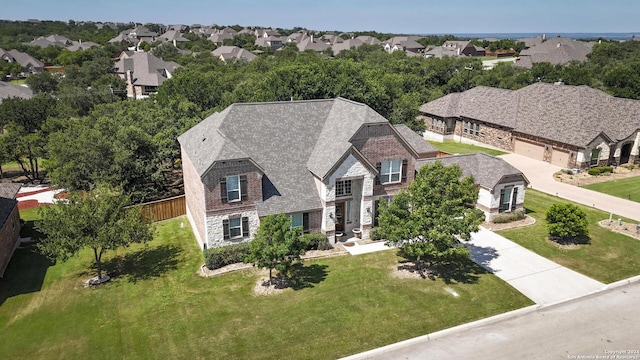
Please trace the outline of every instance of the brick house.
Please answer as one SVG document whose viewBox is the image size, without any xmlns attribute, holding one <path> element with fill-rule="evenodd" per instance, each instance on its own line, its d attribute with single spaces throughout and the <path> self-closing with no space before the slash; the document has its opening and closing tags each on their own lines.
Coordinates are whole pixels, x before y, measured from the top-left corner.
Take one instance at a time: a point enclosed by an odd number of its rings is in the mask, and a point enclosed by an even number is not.
<svg viewBox="0 0 640 360">
<path fill-rule="evenodd" d="M 640 143 L 640 101 L 613 97 L 601 91 L 585 86 L 573 86 L 558 84 L 537 83 L 518 90 L 509 90 L 480 86 L 461 93 L 453 93 L 422 105 L 420 118 L 424 120 L 427 130 L 424 134 L 424 138 L 438 141 L 451 140 L 474 144 L 484 144 L 545 161 L 564 168 L 585 168 L 598 165 L 633 163 L 639 161 Z"/>
<path fill-rule="evenodd" d="M 458 165 L 462 171 L 462 176 L 473 176 L 479 192 L 476 207 L 484 212 L 486 221 L 491 221 L 498 215 L 524 209 L 525 192 L 529 182 L 523 173 L 502 159 L 483 153 L 477 153 L 442 157 L 435 159 L 421 159 L 417 161 L 417 169 L 439 160 L 445 166 Z"/>
<path fill-rule="evenodd" d="M 16 196 L 22 184 L 4 183 L 0 183 L 0 277 L 3 277 L 5 271 L 12 256 L 20 241 L 20 220 Z"/>
<path fill-rule="evenodd" d="M 394 125 L 367 106 L 341 98 L 325 100 L 235 104 L 207 118 L 180 136 L 187 215 L 201 248 L 222 246 L 251 240 L 263 216 L 282 213 L 289 215 L 293 226 L 302 227 L 305 232 L 321 232 L 327 235 L 332 243 L 336 241 L 336 234 L 351 237 L 354 230 L 366 239 L 373 225 L 378 201 L 391 197 L 410 183 L 414 178 L 417 160 L 436 156 L 438 151 L 405 125 Z"/>
</svg>

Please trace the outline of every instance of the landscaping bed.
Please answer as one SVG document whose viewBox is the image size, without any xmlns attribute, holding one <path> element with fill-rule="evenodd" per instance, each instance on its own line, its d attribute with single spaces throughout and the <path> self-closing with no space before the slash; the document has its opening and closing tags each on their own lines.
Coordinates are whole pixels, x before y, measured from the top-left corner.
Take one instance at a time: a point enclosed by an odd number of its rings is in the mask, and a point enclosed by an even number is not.
<svg viewBox="0 0 640 360">
<path fill-rule="evenodd" d="M 640 176 L 640 167 L 635 166 L 632 168 L 625 166 L 613 167 L 613 172 L 611 173 L 596 175 L 589 175 L 586 170 L 576 174 L 570 174 L 567 172 L 558 172 L 554 174 L 554 179 L 557 181 L 578 186 L 582 186 L 627 178 Z"/>
</svg>

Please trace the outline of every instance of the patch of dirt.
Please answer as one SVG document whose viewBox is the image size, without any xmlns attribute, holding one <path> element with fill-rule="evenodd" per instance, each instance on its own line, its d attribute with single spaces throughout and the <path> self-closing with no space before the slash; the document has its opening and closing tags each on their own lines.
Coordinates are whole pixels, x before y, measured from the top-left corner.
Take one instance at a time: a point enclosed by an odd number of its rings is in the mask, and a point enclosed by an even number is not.
<svg viewBox="0 0 640 360">
<path fill-rule="evenodd" d="M 621 222 L 621 225 L 618 225 L 616 220 L 611 221 L 607 219 L 608 220 L 603 220 L 598 223 L 601 226 L 612 231 L 623 234 L 636 239 L 640 240 L 640 233 L 637 229 L 638 224 L 632 223 Z"/>
<path fill-rule="evenodd" d="M 427 277 L 431 278 L 434 276 L 429 269 L 423 269 L 423 274 L 420 273 L 415 263 L 411 262 L 403 262 L 403 263 L 391 265 L 390 267 L 391 271 L 391 276 L 396 278 L 405 279 L 422 279 Z"/>
<path fill-rule="evenodd" d="M 632 177 L 640 176 L 640 168 L 636 166 L 636 167 L 630 170 L 622 166 L 614 167 L 613 173 L 606 175 L 599 175 L 597 176 L 589 175 L 586 170 L 576 174 L 567 174 L 560 172 L 554 173 L 554 180 L 576 186 L 580 186 L 609 181 Z"/>
<path fill-rule="evenodd" d="M 270 283 L 268 276 L 261 276 L 257 281 L 254 287 L 254 293 L 257 295 L 267 296 L 272 295 L 276 295 L 281 293 L 290 286 L 288 279 L 277 277 L 272 278 Z"/>
<path fill-rule="evenodd" d="M 502 223 L 482 222 L 481 226 L 491 231 L 498 231 L 515 228 L 532 225 L 535 224 L 536 220 L 530 216 L 526 216 L 525 219 L 510 222 L 506 223 Z"/>
<path fill-rule="evenodd" d="M 553 240 L 549 238 L 545 239 L 558 248 L 564 250 L 576 250 L 580 248 L 580 244 L 573 243 L 567 242 L 564 243 Z"/>
</svg>

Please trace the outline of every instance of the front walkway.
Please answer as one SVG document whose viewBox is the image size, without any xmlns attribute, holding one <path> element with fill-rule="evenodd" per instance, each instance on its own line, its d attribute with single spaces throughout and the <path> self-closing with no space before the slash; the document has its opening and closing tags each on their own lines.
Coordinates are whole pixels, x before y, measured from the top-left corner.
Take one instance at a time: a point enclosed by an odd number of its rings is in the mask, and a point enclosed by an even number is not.
<svg viewBox="0 0 640 360">
<path fill-rule="evenodd" d="M 516 289 L 539 305 L 547 305 L 577 298 L 600 291 L 605 288 L 604 284 L 560 265 L 537 254 L 491 231 L 481 227 L 479 232 L 472 234 L 472 240 L 466 244 L 470 250 L 472 260 L 508 283 Z"/>
<path fill-rule="evenodd" d="M 561 168 L 546 162 L 541 161 L 517 154 L 509 154 L 498 156 L 522 172 L 529 179 L 531 188 L 553 195 L 585 205 L 590 206 L 617 215 L 640 221 L 640 203 L 635 202 L 601 193 L 556 181 L 553 177 L 554 173 L 561 170 Z"/>
</svg>

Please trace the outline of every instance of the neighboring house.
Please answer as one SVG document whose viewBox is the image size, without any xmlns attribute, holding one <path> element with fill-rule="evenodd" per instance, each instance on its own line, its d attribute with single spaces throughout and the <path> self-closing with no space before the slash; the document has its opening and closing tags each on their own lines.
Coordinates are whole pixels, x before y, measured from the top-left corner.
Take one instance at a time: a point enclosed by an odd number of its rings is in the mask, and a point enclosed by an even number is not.
<svg viewBox="0 0 640 360">
<path fill-rule="evenodd" d="M 183 34 L 178 30 L 169 30 L 158 37 L 160 40 L 164 40 L 175 43 L 178 42 L 186 42 L 191 41 L 184 37 L 183 38 Z"/>
<path fill-rule="evenodd" d="M 0 278 L 3 277 L 4 273 L 13 254 L 20 242 L 20 229 L 21 227 L 18 209 L 18 203 L 16 200 L 16 196 L 22 184 L 6 183 L 0 183 Z"/>
<path fill-rule="evenodd" d="M 341 37 L 334 34 L 326 34 L 321 36 L 321 40 L 325 42 L 327 44 L 331 46 L 336 45 L 334 44 L 342 42 L 344 41 Z"/>
<path fill-rule="evenodd" d="M 481 47 L 474 45 L 472 41 L 468 40 L 466 41 L 447 41 L 443 43 L 442 47 L 450 51 L 455 51 L 458 55 L 473 56 L 485 56 L 485 49 Z"/>
<path fill-rule="evenodd" d="M 382 44 L 385 50 L 389 53 L 396 51 L 403 51 L 409 53 L 424 53 L 425 47 L 415 41 L 421 38 L 418 36 L 397 36 L 391 38 L 384 42 Z"/>
<path fill-rule="evenodd" d="M 165 80 L 169 79 L 176 68 L 181 66 L 174 62 L 168 62 L 156 57 L 151 54 L 144 52 L 135 52 L 130 55 L 121 55 L 121 59 L 115 63 L 114 68 L 116 74 L 127 82 L 127 96 L 135 98 L 145 98 L 152 94 L 156 93 L 158 88 Z"/>
<path fill-rule="evenodd" d="M 425 50 L 424 56 L 428 58 L 432 58 L 455 57 L 463 57 L 466 55 L 462 55 L 459 51 L 459 49 L 450 48 L 446 48 L 443 46 L 438 46 L 426 51 Z"/>
<path fill-rule="evenodd" d="M 72 45 L 69 45 L 66 49 L 70 51 L 86 50 L 93 47 L 99 47 L 100 45 L 94 42 L 88 41 L 73 41 Z"/>
<path fill-rule="evenodd" d="M 310 50 L 317 52 L 323 52 L 331 47 L 321 40 L 319 40 L 312 35 L 310 36 L 303 36 L 302 40 L 296 44 L 298 50 L 302 52 Z"/>
<path fill-rule="evenodd" d="M 143 26 L 138 26 L 134 28 L 122 31 L 119 35 L 109 40 L 109 43 L 119 43 L 130 42 L 136 44 L 142 41 L 150 43 L 156 40 L 158 34 L 154 32 Z"/>
<path fill-rule="evenodd" d="M 333 99 L 259 103 L 233 104 L 219 113 L 215 113 L 178 137 L 181 148 L 187 215 L 201 249 L 251 241 L 263 216 L 284 213 L 291 217 L 293 226 L 302 228 L 304 232 L 320 232 L 326 234 L 332 243 L 344 232 L 348 238 L 352 232 L 359 229 L 363 238 L 367 238 L 377 216 L 376 209 L 379 201 L 385 201 L 407 186 L 414 178 L 417 159 L 436 157 L 438 150 L 404 125 L 395 126 L 366 105 L 341 98 Z"/>
<path fill-rule="evenodd" d="M 587 55 L 591 53 L 593 46 L 596 42 L 587 42 L 579 41 L 567 38 L 558 37 L 549 39 L 537 45 L 534 45 L 521 51 L 516 66 L 528 68 L 532 68 L 533 64 L 545 62 L 555 65 L 563 65 L 573 61 L 587 61 Z"/>
<path fill-rule="evenodd" d="M 498 215 L 524 209 L 525 191 L 529 183 L 528 179 L 517 169 L 502 159 L 483 153 L 476 153 L 441 157 L 434 159 L 422 159 L 417 162 L 417 169 L 425 165 L 439 161 L 445 166 L 456 164 L 461 168 L 463 176 L 473 176 L 475 182 L 478 186 L 479 192 L 476 207 L 485 213 L 485 221 L 491 221 Z"/>
<path fill-rule="evenodd" d="M 3 99 L 12 98 L 19 98 L 28 99 L 33 96 L 33 91 L 29 88 L 25 86 L 11 84 L 0 80 L 0 105 Z"/>
<path fill-rule="evenodd" d="M 56 46 L 64 48 L 73 45 L 73 41 L 66 37 L 59 35 L 55 34 L 55 35 L 46 36 L 46 37 L 42 36 L 37 38 L 30 42 L 23 44 L 30 46 L 38 46 L 44 48 L 51 46 Z"/>
<path fill-rule="evenodd" d="M 22 75 L 26 75 L 35 73 L 39 73 L 44 71 L 44 64 L 30 55 L 26 53 L 21 52 L 15 49 L 7 51 L 0 49 L 0 58 L 5 61 L 11 62 L 15 62 L 23 68 Z"/>
<path fill-rule="evenodd" d="M 363 36 L 360 36 L 356 37 L 356 39 L 361 41 L 365 44 L 372 45 L 381 45 L 382 43 L 379 39 L 375 38 L 376 37 L 361 35 Z"/>
<path fill-rule="evenodd" d="M 302 30 L 291 34 L 286 38 L 286 42 L 289 43 L 299 43 L 303 40 L 308 37 L 307 33 Z"/>
<path fill-rule="evenodd" d="M 341 42 L 337 42 L 333 44 L 332 49 L 332 50 L 335 56 L 336 55 L 340 52 L 344 50 L 356 49 L 364 44 L 361 40 L 357 39 L 349 39 Z"/>
<path fill-rule="evenodd" d="M 275 51 L 279 49 L 283 46 L 283 41 L 281 37 L 271 35 L 273 36 L 264 37 L 260 37 L 255 40 L 254 45 L 262 47 L 269 48 L 271 52 Z"/>
<path fill-rule="evenodd" d="M 425 139 L 440 140 L 453 140 L 468 143 L 485 144 L 548 162 L 564 168 L 585 168 L 598 165 L 633 163 L 639 160 L 640 144 L 640 101 L 613 97 L 601 91 L 585 86 L 573 86 L 558 84 L 537 83 L 518 90 L 508 90 L 481 86 L 459 93 L 452 93 L 421 106 L 420 110 L 427 129 L 424 134 Z"/>
<path fill-rule="evenodd" d="M 213 56 L 219 58 L 225 63 L 230 60 L 241 61 L 251 61 L 256 58 L 256 55 L 249 51 L 236 46 L 221 46 L 211 52 Z"/>
<path fill-rule="evenodd" d="M 262 37 L 265 38 L 272 36 L 276 37 L 280 37 L 280 33 L 273 29 L 255 29 L 254 33 L 257 39 L 258 38 Z"/>
</svg>

